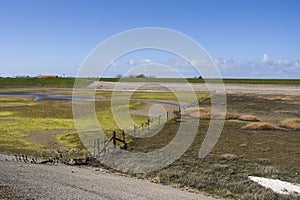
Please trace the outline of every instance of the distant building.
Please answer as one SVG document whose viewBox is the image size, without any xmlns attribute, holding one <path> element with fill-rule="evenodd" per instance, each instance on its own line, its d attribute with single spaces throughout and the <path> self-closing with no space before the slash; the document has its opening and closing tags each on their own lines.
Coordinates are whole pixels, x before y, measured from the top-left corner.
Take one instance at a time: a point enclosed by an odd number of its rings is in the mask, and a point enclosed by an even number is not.
<svg viewBox="0 0 300 200">
<path fill-rule="evenodd" d="M 56 75 L 41 75 L 37 76 L 37 78 L 58 78 L 58 76 Z"/>
</svg>

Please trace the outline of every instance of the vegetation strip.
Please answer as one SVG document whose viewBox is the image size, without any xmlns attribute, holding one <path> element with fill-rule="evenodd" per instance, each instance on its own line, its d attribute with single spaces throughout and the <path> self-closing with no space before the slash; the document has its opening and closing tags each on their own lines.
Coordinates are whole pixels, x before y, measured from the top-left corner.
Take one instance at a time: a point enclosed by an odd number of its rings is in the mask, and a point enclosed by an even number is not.
<svg viewBox="0 0 300 200">
<path fill-rule="evenodd" d="M 73 87 L 76 78 L 72 77 L 68 78 L 39 78 L 35 77 L 25 78 L 0 78 L 0 87 L 25 87 L 29 86 L 42 87 L 50 86 L 55 87 Z M 86 85 L 91 82 L 101 80 L 101 81 L 116 82 L 120 81 L 121 82 L 172 82 L 176 83 L 180 82 L 185 83 L 183 82 L 196 83 L 205 83 L 206 81 L 211 82 L 220 82 L 220 80 L 216 79 L 186 78 L 188 79 L 168 78 L 121 78 L 123 79 L 117 78 L 78 78 L 81 85 Z M 299 79 L 223 79 L 222 81 L 226 84 L 282 84 L 299 85 L 300 81 Z"/>
</svg>

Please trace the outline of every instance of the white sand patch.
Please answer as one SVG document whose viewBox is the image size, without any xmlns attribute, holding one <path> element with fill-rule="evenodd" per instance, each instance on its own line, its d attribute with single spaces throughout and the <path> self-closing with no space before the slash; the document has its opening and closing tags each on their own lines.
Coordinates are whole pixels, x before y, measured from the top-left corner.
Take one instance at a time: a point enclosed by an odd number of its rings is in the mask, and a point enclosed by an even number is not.
<svg viewBox="0 0 300 200">
<path fill-rule="evenodd" d="M 275 192 L 281 194 L 293 194 L 293 193 L 299 196 L 300 196 L 300 184 L 295 184 L 284 181 L 283 181 L 276 179 L 263 178 L 261 177 L 249 176 L 249 179 L 267 188 L 269 188 L 271 189 Z"/>
</svg>

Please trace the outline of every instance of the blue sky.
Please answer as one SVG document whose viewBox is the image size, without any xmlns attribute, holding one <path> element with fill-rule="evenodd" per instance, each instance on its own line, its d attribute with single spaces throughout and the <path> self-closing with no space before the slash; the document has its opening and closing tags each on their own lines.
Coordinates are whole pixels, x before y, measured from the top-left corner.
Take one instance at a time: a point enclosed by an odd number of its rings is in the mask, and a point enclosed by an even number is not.
<svg viewBox="0 0 300 200">
<path fill-rule="evenodd" d="M 33 1 L 29 0 L 0 0 L 0 76 L 51 74 L 74 76 L 83 61 L 92 49 L 102 41 L 113 35 L 125 30 L 142 27 L 161 27 L 173 29 L 190 36 L 203 46 L 214 60 L 224 77 L 279 78 L 300 78 L 300 1 L 294 0 L 195 0 L 180 1 L 170 0 L 114 0 L 100 1 L 42 0 Z M 128 62 L 120 61 L 120 65 L 128 65 L 130 59 L 136 62 L 143 60 L 155 60 L 155 56 L 139 53 L 140 59 L 134 54 L 132 59 L 128 56 Z M 165 63 L 174 58 L 166 58 Z"/>
</svg>

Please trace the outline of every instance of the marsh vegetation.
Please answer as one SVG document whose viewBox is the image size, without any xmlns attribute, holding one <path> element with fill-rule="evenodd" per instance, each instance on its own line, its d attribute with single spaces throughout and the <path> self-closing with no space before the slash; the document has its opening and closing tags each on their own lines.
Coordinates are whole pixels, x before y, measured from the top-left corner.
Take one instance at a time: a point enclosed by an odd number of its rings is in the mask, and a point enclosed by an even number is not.
<svg viewBox="0 0 300 200">
<path fill-rule="evenodd" d="M 202 160 L 197 156 L 210 120 L 210 100 L 205 93 L 196 93 L 200 103 L 200 109 L 191 108 L 183 112 L 184 119 L 181 123 L 189 123 L 195 120 L 200 120 L 200 125 L 195 140 L 184 155 L 173 163 L 159 171 L 143 174 L 131 174 L 129 175 L 148 179 L 152 181 L 203 192 L 222 197 L 233 199 L 298 199 L 295 195 L 280 195 L 249 180 L 247 176 L 259 176 L 271 178 L 276 178 L 294 183 L 300 183 L 300 133 L 299 128 L 300 106 L 300 96 L 273 95 L 229 94 L 227 98 L 228 111 L 224 128 L 218 143 L 210 154 Z M 29 95 L 21 96 L 16 95 L 10 96 L 0 95 L 0 153 L 25 154 L 43 157 L 51 156 L 57 152 L 61 152 L 70 157 L 83 157 L 89 155 L 81 142 L 74 125 L 71 100 L 54 100 L 33 101 L 34 97 Z M 174 136 L 178 128 L 179 123 L 169 120 L 158 134 L 146 139 L 132 137 L 127 136 L 129 141 L 128 150 L 135 152 L 139 151 L 150 152 L 165 146 Z M 97 117 L 108 136 L 118 127 L 113 118 L 110 100 L 95 101 Z M 140 124 L 147 119 L 148 110 L 152 103 L 131 101 L 129 107 L 133 119 L 136 124 Z M 154 99 L 176 102 L 176 98 L 172 93 L 150 92 L 137 92 L 131 97 L 137 99 Z M 40 92 L 63 95 L 72 95 L 71 89 L 38 88 Z M 111 91 L 97 91 L 96 98 L 111 98 Z M 36 88 L 5 88 L 1 91 L 36 91 Z M 127 107 L 121 107 L 118 109 L 127 109 Z M 165 107 L 171 111 L 171 107 Z"/>
</svg>

